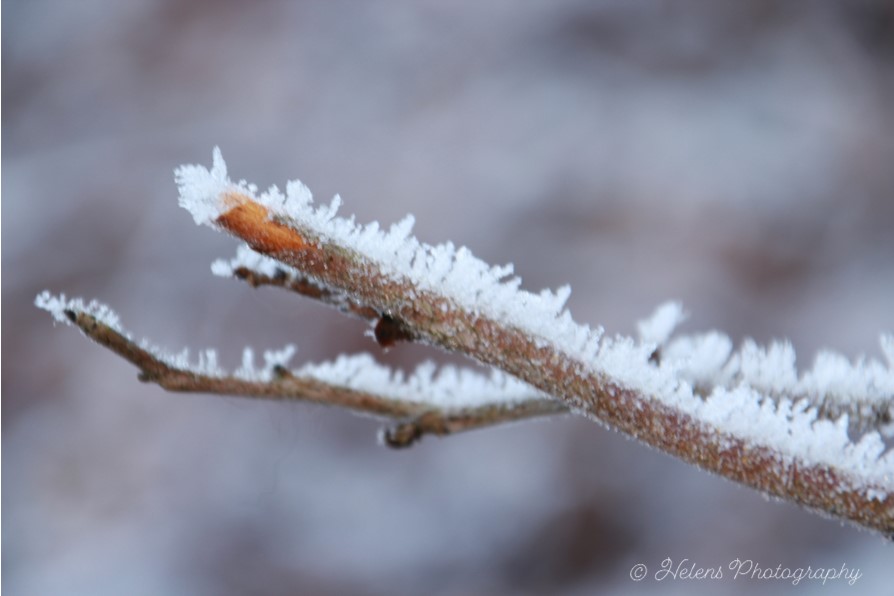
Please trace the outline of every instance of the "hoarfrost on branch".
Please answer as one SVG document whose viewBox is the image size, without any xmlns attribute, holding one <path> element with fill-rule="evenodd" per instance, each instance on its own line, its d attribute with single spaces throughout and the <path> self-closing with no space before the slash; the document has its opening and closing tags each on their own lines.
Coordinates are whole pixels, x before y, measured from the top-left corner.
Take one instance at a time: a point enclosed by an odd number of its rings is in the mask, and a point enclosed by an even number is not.
<svg viewBox="0 0 894 596">
<path fill-rule="evenodd" d="M 200 352 L 197 364 L 185 354 L 172 357 L 142 342 L 146 358 L 133 357 L 133 339 L 123 331 L 116 315 L 103 305 L 41 294 L 35 302 L 60 321 L 73 324 L 141 367 L 146 377 L 174 390 L 201 390 L 283 397 L 269 387 L 285 378 L 305 381 L 288 387 L 297 397 L 306 392 L 315 400 L 391 417 L 436 415 L 437 423 L 403 428 L 410 442 L 424 432 L 447 432 L 526 417 L 571 411 L 588 416 L 690 462 L 766 492 L 894 535 L 894 455 L 883 438 L 891 433 L 894 396 L 894 335 L 881 335 L 881 348 L 887 362 L 862 357 L 853 362 L 833 352 L 820 352 L 810 369 L 798 373 L 794 349 L 785 341 L 762 347 L 749 340 L 736 352 L 729 337 L 716 331 L 695 335 L 673 335 L 686 315 L 678 302 L 664 304 L 638 326 L 639 337 L 605 336 L 603 329 L 576 323 L 565 306 L 570 287 L 533 293 L 523 289 L 511 265 L 491 266 L 449 242 L 432 246 L 415 239 L 411 214 L 385 230 L 376 221 L 363 226 L 337 215 L 341 198 L 317 207 L 308 188 L 298 180 L 287 183 L 285 194 L 274 186 L 262 193 L 247 181 L 231 182 L 220 149 L 214 148 L 212 168 L 186 164 L 175 171 L 181 204 L 198 223 L 228 232 L 244 241 L 233 260 L 213 263 L 214 274 L 287 287 L 377 323 L 386 326 L 386 336 L 432 344 L 470 357 L 494 368 L 489 376 L 450 367 L 438 371 L 428 362 L 408 376 L 380 366 L 369 355 L 343 356 L 334 362 L 286 371 L 285 365 L 295 348 L 264 353 L 265 367 L 256 370 L 252 350 L 245 350 L 242 366 L 231 375 L 219 368 L 214 351 Z M 339 400 L 353 391 L 372 397 L 374 403 Z M 414 407 L 394 406 L 402 400 Z"/>
</svg>

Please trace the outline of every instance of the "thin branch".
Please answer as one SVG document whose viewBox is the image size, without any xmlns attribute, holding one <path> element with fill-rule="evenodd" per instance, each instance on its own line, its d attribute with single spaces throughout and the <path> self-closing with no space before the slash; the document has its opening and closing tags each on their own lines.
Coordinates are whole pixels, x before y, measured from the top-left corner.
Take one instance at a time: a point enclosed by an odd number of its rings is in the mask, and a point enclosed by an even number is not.
<svg viewBox="0 0 894 596">
<path fill-rule="evenodd" d="M 344 314 L 348 314 L 367 321 L 377 321 L 381 315 L 369 306 L 359 304 L 344 294 L 330 290 L 308 279 L 283 268 L 277 269 L 272 276 L 245 266 L 239 266 L 233 269 L 233 277 L 245 281 L 253 287 L 268 286 L 283 288 L 301 295 L 321 302 L 335 308 Z"/>
<path fill-rule="evenodd" d="M 383 435 L 386 444 L 392 447 L 407 447 L 427 434 L 443 436 L 494 425 L 560 413 L 568 411 L 559 401 L 538 398 L 498 401 L 471 406 L 437 407 L 424 399 L 410 400 L 336 384 L 299 372 L 292 372 L 280 365 L 273 367 L 269 379 L 255 380 L 229 375 L 220 376 L 200 373 L 185 366 L 176 366 L 160 355 L 157 350 L 149 349 L 134 342 L 129 335 L 75 306 L 63 309 L 63 313 L 69 323 L 79 328 L 86 336 L 132 363 L 140 370 L 139 379 L 144 382 L 152 382 L 169 391 L 237 396 L 277 400 L 293 400 L 340 407 L 376 417 L 396 420 L 397 424 L 384 430 Z"/>
<path fill-rule="evenodd" d="M 384 265 L 322 234 L 312 224 L 294 218 L 287 211 L 272 211 L 269 207 L 231 186 L 219 196 L 201 199 L 214 205 L 193 212 L 198 221 L 207 221 L 241 239 L 254 250 L 293 267 L 321 285 L 351 296 L 357 303 L 386 314 L 421 341 L 472 357 L 485 364 L 495 366 L 564 401 L 567 406 L 688 462 L 764 492 L 837 517 L 843 518 L 889 535 L 894 535 L 894 494 L 891 477 L 862 476 L 864 470 L 843 468 L 822 458 L 803 456 L 797 440 L 782 445 L 778 436 L 763 435 L 761 429 L 732 425 L 724 427 L 697 417 L 698 404 L 690 399 L 686 409 L 659 394 L 637 389 L 635 379 L 614 378 L 554 344 L 469 307 L 405 275 L 384 269 Z M 876 451 L 874 443 L 851 446 L 862 454 Z"/>
<path fill-rule="evenodd" d="M 236 258 L 230 261 L 218 260 L 212 264 L 212 270 L 216 275 L 243 280 L 253 287 L 268 286 L 281 288 L 315 300 L 334 308 L 345 314 L 374 323 L 374 337 L 381 347 L 389 347 L 399 341 L 412 341 L 416 339 L 411 330 L 404 327 L 386 313 L 382 313 L 367 305 L 361 304 L 347 294 L 326 287 L 302 274 L 301 272 L 253 251 L 247 245 L 239 246 Z"/>
</svg>

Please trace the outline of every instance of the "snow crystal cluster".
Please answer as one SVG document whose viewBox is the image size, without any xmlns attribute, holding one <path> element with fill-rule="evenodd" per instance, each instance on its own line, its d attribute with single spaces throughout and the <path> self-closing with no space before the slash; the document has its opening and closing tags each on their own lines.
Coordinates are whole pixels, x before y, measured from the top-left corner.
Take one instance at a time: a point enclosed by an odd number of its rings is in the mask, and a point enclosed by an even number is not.
<svg viewBox="0 0 894 596">
<path fill-rule="evenodd" d="M 342 355 L 332 361 L 306 364 L 290 372 L 298 378 L 311 378 L 331 385 L 378 395 L 388 399 L 431 404 L 441 408 L 470 407 L 494 403 L 518 402 L 543 395 L 525 383 L 495 369 L 486 375 L 467 369 L 447 365 L 439 368 L 431 361 L 422 362 L 411 374 L 378 364 L 370 354 Z M 251 381 L 270 381 L 276 367 L 285 367 L 295 352 L 295 347 L 290 345 L 279 351 L 268 351 L 264 353 L 265 366 L 261 369 L 255 369 L 253 349 L 244 349 L 242 366 L 234 372 L 235 377 Z"/>
<path fill-rule="evenodd" d="M 868 475 L 884 485 L 891 486 L 894 480 L 894 458 L 886 448 L 879 431 L 864 433 L 855 443 L 848 437 L 849 415 L 844 414 L 833 420 L 818 417 L 818 406 L 834 402 L 854 416 L 873 406 L 879 411 L 891 411 L 894 403 L 894 356 L 885 347 L 890 341 L 890 336 L 883 336 L 882 341 L 888 367 L 875 360 L 860 359 L 852 364 L 842 356 L 824 352 L 817 356 L 813 368 L 799 375 L 796 368 L 794 350 L 789 343 L 774 343 L 764 350 L 749 339 L 738 353 L 732 354 L 730 338 L 714 332 L 702 336 L 673 339 L 663 351 L 664 359 L 659 367 L 677 376 L 681 382 L 676 392 L 677 405 L 702 419 L 738 436 L 746 437 L 762 444 L 773 445 L 783 453 L 809 461 L 827 462 Z M 699 385 L 711 388 L 704 399 L 692 399 L 688 389 Z"/>
<path fill-rule="evenodd" d="M 368 353 L 351 356 L 343 355 L 329 363 L 307 365 L 295 370 L 295 375 L 305 375 L 347 388 L 385 395 L 391 398 L 415 402 L 431 403 L 439 407 L 471 407 L 489 404 L 521 402 L 536 397 L 546 397 L 531 386 L 495 369 L 491 370 L 489 375 L 484 375 L 471 370 L 447 365 L 439 368 L 431 361 L 423 362 L 409 375 L 378 364 Z"/>
<path fill-rule="evenodd" d="M 672 329 L 682 318 L 680 306 L 671 304 L 660 307 L 650 319 L 640 324 L 641 346 L 647 347 L 638 353 L 629 346 L 620 349 L 618 342 L 600 352 L 600 357 L 611 355 L 611 364 L 605 368 L 607 373 L 640 363 L 637 376 L 623 375 L 628 384 L 706 424 L 739 438 L 772 448 L 785 458 L 828 465 L 850 471 L 872 485 L 886 487 L 885 491 L 872 490 L 873 497 L 881 498 L 894 489 L 894 451 L 888 450 L 880 432 L 880 423 L 866 425 L 877 429 L 852 439 L 849 432 L 850 418 L 870 411 L 894 413 L 894 354 L 890 349 L 892 336 L 882 336 L 882 346 L 888 365 L 862 358 L 853 363 L 840 355 L 824 351 L 817 356 L 813 368 L 799 375 L 796 366 L 794 349 L 788 342 L 777 342 L 764 349 L 748 339 L 739 352 L 733 353 L 731 339 L 719 332 L 671 338 Z M 652 348 L 661 349 L 659 363 L 654 366 L 642 366 L 643 355 Z M 838 405 L 842 414 L 833 419 L 819 416 L 819 406 Z M 626 356 L 631 359 L 625 366 L 618 361 Z"/>
<path fill-rule="evenodd" d="M 875 361 L 848 362 L 844 357 L 826 352 L 819 354 L 812 370 L 798 376 L 793 348 L 781 342 L 764 349 L 749 341 L 735 354 L 728 336 L 714 332 L 692 337 L 670 338 L 674 329 L 684 318 L 679 303 L 665 305 L 640 326 L 640 341 L 625 337 L 604 338 L 602 329 L 576 324 L 565 306 L 571 288 L 565 286 L 554 292 L 547 290 L 535 294 L 520 289 L 521 280 L 513 274 L 512 264 L 495 268 L 474 257 L 468 249 L 448 243 L 433 246 L 421 243 L 411 235 L 413 216 L 408 216 L 384 232 L 376 222 L 360 227 L 354 220 L 335 216 L 341 201 L 337 195 L 329 205 L 314 207 L 309 189 L 297 180 L 289 183 L 284 194 L 274 186 L 258 197 L 254 185 L 230 182 L 220 150 L 215 149 L 211 171 L 199 166 L 182 166 L 176 173 L 181 205 L 191 212 L 197 223 L 211 224 L 227 208 L 220 196 L 229 190 L 246 194 L 267 207 L 273 216 L 289 222 L 300 231 L 351 250 L 376 265 L 384 273 L 422 290 L 430 290 L 450 299 L 456 307 L 521 330 L 543 345 L 550 345 L 582 365 L 735 437 L 774 449 L 784 457 L 854 471 L 871 484 L 894 492 L 894 453 L 886 451 L 879 432 L 868 432 L 854 442 L 849 436 L 847 415 L 835 420 L 819 419 L 817 405 L 832 399 L 844 405 L 857 398 L 884 409 L 894 398 L 894 337 L 886 336 L 881 339 L 888 366 Z M 215 273 L 225 274 L 236 266 L 274 267 L 273 262 L 244 248 L 233 262 L 215 264 Z"/>
</svg>

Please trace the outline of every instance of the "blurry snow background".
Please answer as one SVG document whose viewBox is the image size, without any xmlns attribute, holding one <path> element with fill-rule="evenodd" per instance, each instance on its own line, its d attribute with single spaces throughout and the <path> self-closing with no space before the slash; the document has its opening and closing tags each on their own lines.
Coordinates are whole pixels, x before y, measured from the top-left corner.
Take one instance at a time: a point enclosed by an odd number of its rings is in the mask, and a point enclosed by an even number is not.
<svg viewBox="0 0 894 596">
<path fill-rule="evenodd" d="M 233 175 L 265 186 L 299 176 L 323 201 L 340 192 L 347 212 L 388 224 L 413 211 L 422 241 L 457 241 L 492 263 L 514 262 L 528 290 L 570 282 L 575 318 L 626 334 L 661 301 L 680 298 L 692 315 L 683 330 L 723 329 L 735 338 L 791 338 L 804 366 L 820 346 L 878 355 L 877 333 L 894 327 L 894 5 L 883 0 L 726 3 L 564 0 L 556 2 L 227 2 L 159 0 L 6 0 L 3 4 L 3 512 L 3 587 L 15 594 L 559 594 L 748 591 L 757 583 L 632 583 L 627 572 L 640 561 L 655 571 L 666 556 L 710 567 L 749 557 L 766 566 L 859 566 L 863 591 L 879 593 L 889 583 L 891 550 L 878 537 L 831 522 L 705 474 L 583 420 L 549 420 L 425 442 L 403 453 L 376 446 L 377 422 L 318 407 L 174 394 L 137 382 L 134 368 L 67 329 L 56 328 L 31 302 L 42 288 L 103 300 L 119 311 L 127 328 L 169 349 L 219 347 L 224 366 L 236 366 L 244 344 L 263 349 L 298 343 L 297 363 L 377 348 L 363 334 L 365 326 L 283 292 L 258 290 L 210 275 L 210 262 L 234 254 L 236 242 L 196 226 L 177 204 L 172 169 L 182 163 L 210 163 L 212 146 L 221 145 Z M 436 352 L 402 345 L 377 357 L 405 368 Z M 803 594 L 853 589 L 839 583 L 773 586 Z"/>
</svg>

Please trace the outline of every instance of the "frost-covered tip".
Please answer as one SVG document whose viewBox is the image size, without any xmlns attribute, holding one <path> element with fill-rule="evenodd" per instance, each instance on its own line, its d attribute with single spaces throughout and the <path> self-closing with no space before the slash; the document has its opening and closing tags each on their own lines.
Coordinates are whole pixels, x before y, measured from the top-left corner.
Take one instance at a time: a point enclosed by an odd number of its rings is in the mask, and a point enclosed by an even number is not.
<svg viewBox="0 0 894 596">
<path fill-rule="evenodd" d="M 53 295 L 47 289 L 36 296 L 34 303 L 36 307 L 49 312 L 53 317 L 55 321 L 70 324 L 74 324 L 70 314 L 84 313 L 92 316 L 100 322 L 117 331 L 122 332 L 119 316 L 109 307 L 95 300 L 86 303 L 80 298 L 67 299 L 65 294 Z"/>
<path fill-rule="evenodd" d="M 175 170 L 175 180 L 179 190 L 179 205 L 189 211 L 198 225 L 209 224 L 215 220 L 221 214 L 223 193 L 232 188 L 239 189 L 245 184 L 234 185 L 228 178 L 227 167 L 218 146 L 213 149 L 213 163 L 210 171 L 201 165 L 182 165 Z"/>
<path fill-rule="evenodd" d="M 267 209 L 270 215 L 320 239 L 350 250 L 376 265 L 384 274 L 409 282 L 423 290 L 433 290 L 470 312 L 485 315 L 513 327 L 526 328 L 532 335 L 554 343 L 571 354 L 585 348 L 592 354 L 601 333 L 574 324 L 564 307 L 570 292 L 569 286 L 533 293 L 520 289 L 521 279 L 512 275 L 512 266 L 494 267 L 478 259 L 466 247 L 456 247 L 450 242 L 434 246 L 419 242 L 411 233 L 414 220 L 411 214 L 385 230 L 376 221 L 360 227 L 352 218 L 336 217 L 341 200 L 337 195 L 329 205 L 314 206 L 311 191 L 297 179 L 287 183 L 285 195 L 274 185 L 261 195 L 256 193 L 257 188 L 242 181 L 234 183 L 227 178 L 227 169 L 219 150 L 215 148 L 212 170 L 193 165 L 180 166 L 175 173 L 180 192 L 180 204 L 190 212 L 197 223 L 213 224 L 227 208 L 226 197 L 227 193 L 239 193 Z M 219 262 L 214 265 L 214 273 L 226 275 L 232 272 L 232 266 Z"/>
</svg>

